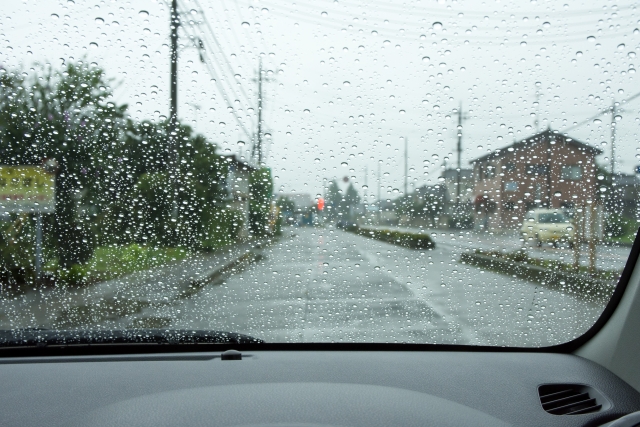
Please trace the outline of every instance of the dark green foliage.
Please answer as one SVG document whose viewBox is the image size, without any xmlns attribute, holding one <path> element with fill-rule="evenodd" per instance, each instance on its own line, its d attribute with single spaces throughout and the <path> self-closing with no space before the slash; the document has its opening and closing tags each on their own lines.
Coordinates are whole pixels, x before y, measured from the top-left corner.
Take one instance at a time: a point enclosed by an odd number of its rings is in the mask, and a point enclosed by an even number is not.
<svg viewBox="0 0 640 427">
<path fill-rule="evenodd" d="M 111 94 L 110 82 L 99 67 L 80 61 L 58 72 L 47 66 L 38 67 L 28 73 L 6 72 L 0 75 L 0 165 L 40 165 L 46 159 L 56 159 L 56 214 L 45 216 L 45 253 L 62 274 L 72 275 L 73 265 L 88 263 L 95 248 L 137 245 L 165 246 L 211 250 L 236 239 L 244 222 L 242 214 L 228 209 L 225 182 L 229 164 L 216 152 L 216 146 L 200 135 L 195 135 L 188 126 L 178 125 L 176 136 L 169 135 L 167 122 L 134 121 L 126 117 L 126 105 L 116 105 L 109 101 Z M 25 225 L 16 231 L 15 222 L 3 228 L 12 230 L 13 237 L 1 236 L 2 276 L 23 279 L 33 274 L 33 217 L 24 217 Z M 263 168 L 252 177 L 252 230 L 261 235 L 268 226 L 273 182 L 269 169 Z"/>
<path fill-rule="evenodd" d="M 269 226 L 271 209 L 272 209 L 271 203 L 273 191 L 273 182 L 270 168 L 263 167 L 252 172 L 249 179 L 251 197 L 249 217 L 250 231 L 256 236 L 263 236 L 271 232 Z"/>
<path fill-rule="evenodd" d="M 418 233 L 414 233 L 392 230 L 375 229 L 365 228 L 361 228 L 354 224 L 353 225 L 349 225 L 344 228 L 346 231 L 353 232 L 362 236 L 409 248 L 414 249 L 435 249 L 435 243 L 428 234 Z"/>
</svg>

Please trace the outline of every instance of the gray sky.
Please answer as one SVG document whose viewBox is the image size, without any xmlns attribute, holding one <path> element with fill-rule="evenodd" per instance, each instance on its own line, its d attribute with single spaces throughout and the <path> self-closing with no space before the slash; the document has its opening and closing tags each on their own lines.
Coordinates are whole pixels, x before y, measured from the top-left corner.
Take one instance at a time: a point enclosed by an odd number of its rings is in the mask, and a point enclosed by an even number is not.
<svg viewBox="0 0 640 427">
<path fill-rule="evenodd" d="M 382 160 L 383 193 L 403 190 L 403 136 L 409 139 L 410 184 L 418 186 L 437 179 L 443 160 L 455 165 L 457 115 L 453 111 L 462 103 L 464 114 L 463 163 L 535 133 L 533 113 L 539 110 L 540 128 L 564 129 L 640 91 L 636 69 L 638 63 L 640 15 L 633 1 L 416 1 L 350 0 L 328 1 L 179 0 L 183 23 L 179 64 L 179 116 L 228 152 L 249 151 L 250 139 L 236 121 L 236 115 L 250 134 L 256 130 L 256 76 L 259 58 L 269 73 L 264 92 L 268 163 L 274 170 L 277 191 L 321 193 L 324 178 L 350 176 L 360 190 L 368 166 L 368 183 L 373 190 L 377 163 Z M 165 1 L 28 1 L 4 2 L 0 18 L 0 62 L 5 68 L 22 67 L 27 70 L 34 62 L 48 62 L 57 67 L 65 61 L 85 59 L 104 68 L 117 86 L 114 99 L 128 105 L 132 117 L 156 119 L 168 113 L 169 77 L 169 12 Z M 617 125 L 617 169 L 629 173 L 639 162 L 640 97 L 626 106 Z M 601 123 L 591 122 L 570 132 L 571 136 L 605 150 L 599 161 L 608 164 L 611 117 L 605 114 Z M 207 63 L 203 65 L 188 35 L 203 38 Z M 536 109 L 536 91 L 541 103 Z"/>
</svg>

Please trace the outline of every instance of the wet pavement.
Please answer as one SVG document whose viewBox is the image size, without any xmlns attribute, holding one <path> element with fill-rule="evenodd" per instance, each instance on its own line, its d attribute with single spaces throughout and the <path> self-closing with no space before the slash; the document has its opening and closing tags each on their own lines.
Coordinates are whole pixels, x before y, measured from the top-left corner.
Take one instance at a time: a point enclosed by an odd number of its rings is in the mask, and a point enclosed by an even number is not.
<svg viewBox="0 0 640 427">
<path fill-rule="evenodd" d="M 0 301 L 0 329 L 21 327 L 121 329 L 136 328 L 175 328 L 221 330 L 243 333 L 274 342 L 395 342 L 527 346 L 537 346 L 561 343 L 580 335 L 590 327 L 603 309 L 603 303 L 545 288 L 539 284 L 458 263 L 462 247 L 439 239 L 435 250 L 414 250 L 396 246 L 331 228 L 288 228 L 279 240 L 260 249 L 241 246 L 216 255 L 198 256 L 173 265 L 82 288 L 58 290 L 34 290 L 27 294 Z M 230 265 L 222 272 L 211 274 L 241 256 L 244 260 Z"/>
<path fill-rule="evenodd" d="M 459 251 L 446 244 L 429 251 L 407 249 L 333 229 L 296 228 L 287 230 L 280 242 L 263 251 L 263 259 L 207 288 L 190 298 L 155 312 L 146 309 L 146 314 L 173 319 L 169 326 L 173 328 L 216 329 L 245 333 L 272 342 L 407 342 L 456 344 L 537 346 L 555 344 L 574 338 L 587 330 L 603 309 L 602 304 L 542 287 L 538 284 L 486 271 L 476 267 L 458 264 Z"/>
</svg>

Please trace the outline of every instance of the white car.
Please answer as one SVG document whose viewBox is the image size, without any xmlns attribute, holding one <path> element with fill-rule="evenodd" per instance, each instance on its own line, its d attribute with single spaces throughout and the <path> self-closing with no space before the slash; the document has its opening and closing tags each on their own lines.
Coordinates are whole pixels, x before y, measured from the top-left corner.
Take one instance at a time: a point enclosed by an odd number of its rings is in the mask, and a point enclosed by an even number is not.
<svg viewBox="0 0 640 427">
<path fill-rule="evenodd" d="M 533 240 L 539 247 L 545 243 L 551 243 L 555 245 L 565 243 L 569 246 L 572 246 L 575 235 L 575 227 L 563 211 L 559 209 L 536 209 L 527 213 L 521 229 L 521 234 L 525 242 Z"/>
</svg>

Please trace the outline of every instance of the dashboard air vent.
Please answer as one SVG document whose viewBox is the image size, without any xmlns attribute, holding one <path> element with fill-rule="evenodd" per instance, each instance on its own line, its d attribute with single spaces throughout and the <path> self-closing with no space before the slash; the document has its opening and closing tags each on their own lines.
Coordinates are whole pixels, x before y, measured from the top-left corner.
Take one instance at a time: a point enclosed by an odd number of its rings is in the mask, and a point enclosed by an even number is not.
<svg viewBox="0 0 640 427">
<path fill-rule="evenodd" d="M 558 415 L 575 415 L 596 412 L 610 408 L 608 400 L 600 393 L 591 387 L 585 385 L 573 384 L 547 384 L 539 387 L 538 390 L 541 404 L 544 410 L 551 414 Z"/>
</svg>

